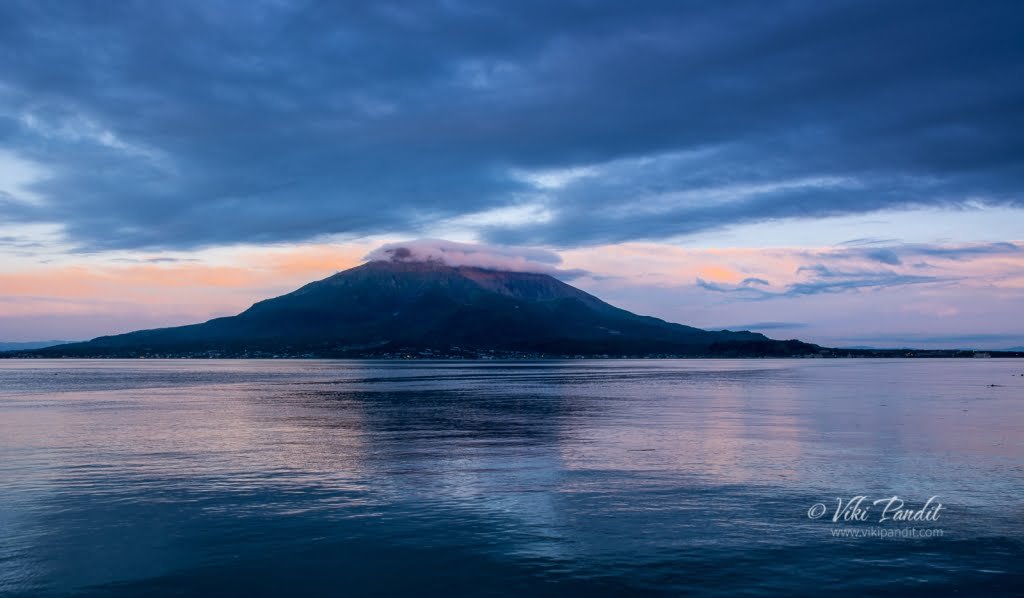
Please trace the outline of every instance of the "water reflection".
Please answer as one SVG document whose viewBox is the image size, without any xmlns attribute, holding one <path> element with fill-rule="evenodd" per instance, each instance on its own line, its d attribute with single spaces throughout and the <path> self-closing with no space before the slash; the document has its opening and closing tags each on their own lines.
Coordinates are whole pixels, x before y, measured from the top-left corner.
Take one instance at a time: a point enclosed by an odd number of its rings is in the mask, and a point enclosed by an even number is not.
<svg viewBox="0 0 1024 598">
<path fill-rule="evenodd" d="M 881 578 L 902 579 L 900 566 L 913 565 L 927 587 L 948 588 L 965 580 L 996 588 L 1022 580 L 1015 554 L 1022 546 L 1020 489 L 1024 488 L 1022 378 L 1010 381 L 1015 362 L 853 361 L 849 362 L 761 361 L 461 363 L 331 362 L 0 362 L 0 525 L 0 591 L 29 593 L 239 590 L 268 593 L 276 586 L 253 581 L 267 571 L 314 591 L 330 591 L 339 570 L 368 589 L 413 590 L 427 580 L 472 593 L 590 591 L 729 591 L 750 586 L 777 591 L 808 591 L 782 574 L 793 569 L 854 593 L 869 590 L 879 580 L 850 572 L 836 557 L 862 558 L 859 545 L 829 537 L 823 526 L 806 518 L 808 505 L 837 496 L 899 494 L 916 499 L 939 493 L 949 506 L 952 541 L 883 544 L 876 549 Z"/>
</svg>

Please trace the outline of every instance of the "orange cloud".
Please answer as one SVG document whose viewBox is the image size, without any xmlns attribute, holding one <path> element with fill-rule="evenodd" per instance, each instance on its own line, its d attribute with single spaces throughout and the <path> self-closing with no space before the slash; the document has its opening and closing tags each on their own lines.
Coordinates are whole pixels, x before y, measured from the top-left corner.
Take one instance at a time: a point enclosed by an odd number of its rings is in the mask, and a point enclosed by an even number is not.
<svg viewBox="0 0 1024 598">
<path fill-rule="evenodd" d="M 805 261 L 801 255 L 806 249 L 771 248 L 761 249 L 739 248 L 686 248 L 654 243 L 626 243 L 562 252 L 566 265 L 590 271 L 603 276 L 619 277 L 619 284 L 642 284 L 670 287 L 693 284 L 697 278 L 719 282 L 737 283 L 748 277 L 756 277 L 774 281 L 792 279 L 796 271 Z"/>
<path fill-rule="evenodd" d="M 743 277 L 740 273 L 726 267 L 714 265 L 709 265 L 699 269 L 698 272 L 701 278 L 717 282 L 738 283 Z"/>
<path fill-rule="evenodd" d="M 312 245 L 286 248 L 240 250 L 226 259 L 228 263 L 184 262 L 78 264 L 43 266 L 31 271 L 0 272 L 0 303 L 6 316 L 45 313 L 80 313 L 112 311 L 130 305 L 137 309 L 169 307 L 179 314 L 184 306 L 193 306 L 189 311 L 206 317 L 213 306 L 215 312 L 234 313 L 269 295 L 284 293 L 304 284 L 358 264 L 366 248 L 361 246 Z"/>
</svg>

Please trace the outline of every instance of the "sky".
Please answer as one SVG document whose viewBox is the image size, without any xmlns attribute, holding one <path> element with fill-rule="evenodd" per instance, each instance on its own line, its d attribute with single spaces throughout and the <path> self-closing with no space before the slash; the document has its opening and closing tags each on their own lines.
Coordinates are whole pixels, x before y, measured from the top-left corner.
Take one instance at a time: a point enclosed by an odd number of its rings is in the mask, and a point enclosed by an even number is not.
<svg viewBox="0 0 1024 598">
<path fill-rule="evenodd" d="M 0 341 L 76 340 L 141 328 L 184 324 L 239 312 L 252 303 L 361 263 L 385 244 L 442 240 L 477 246 L 467 254 L 532 263 L 623 308 L 705 328 L 747 329 L 834 346 L 1024 347 L 1024 6 L 1015 1 L 651 2 L 332 2 L 271 0 L 78 3 L 10 0 L 0 3 Z"/>
</svg>

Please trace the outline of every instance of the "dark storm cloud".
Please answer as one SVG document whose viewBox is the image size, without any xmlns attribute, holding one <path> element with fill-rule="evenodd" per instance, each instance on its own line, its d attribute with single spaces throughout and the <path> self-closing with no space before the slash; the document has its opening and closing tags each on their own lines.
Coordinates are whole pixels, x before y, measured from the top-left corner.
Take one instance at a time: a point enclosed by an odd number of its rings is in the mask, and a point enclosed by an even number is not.
<svg viewBox="0 0 1024 598">
<path fill-rule="evenodd" d="M 567 245 L 675 236 L 742 222 L 852 214 L 899 207 L 959 207 L 972 203 L 1024 206 L 1024 43 L 1020 34 L 1024 10 L 1017 2 L 829 2 L 646 3 L 444 2 L 418 4 L 298 2 L 10 2 L 0 3 L 0 148 L 44 169 L 30 187 L 43 204 L 0 195 L 6 221 L 63 223 L 74 241 L 87 248 L 180 247 L 222 243 L 300 240 L 327 233 L 424 233 L 437 220 L 509 205 L 541 204 L 549 217 L 491 225 L 482 231 L 491 241 Z M 536 173 L 583 167 L 582 174 L 538 185 Z"/>
</svg>

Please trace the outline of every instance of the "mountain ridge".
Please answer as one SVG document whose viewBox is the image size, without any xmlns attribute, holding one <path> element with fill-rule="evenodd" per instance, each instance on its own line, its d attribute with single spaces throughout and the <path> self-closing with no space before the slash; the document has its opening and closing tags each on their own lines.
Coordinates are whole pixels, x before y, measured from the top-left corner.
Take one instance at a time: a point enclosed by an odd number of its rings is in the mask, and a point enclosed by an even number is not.
<svg viewBox="0 0 1024 598">
<path fill-rule="evenodd" d="M 47 340 L 45 341 L 8 341 L 0 342 L 0 352 L 5 351 L 27 350 L 43 348 L 59 345 L 78 342 L 79 341 L 59 340 Z"/>
<path fill-rule="evenodd" d="M 74 357 L 113 357 L 186 356 L 255 357 L 534 356 L 788 356 L 814 354 L 822 348 L 796 340 L 778 341 L 750 331 L 710 331 L 633 313 L 617 307 L 545 273 L 507 271 L 471 266 L 450 266 L 437 261 L 408 261 L 393 259 L 372 261 L 305 285 L 289 293 L 257 302 L 237 315 L 184 326 L 137 331 L 27 352 L 35 356 Z"/>
</svg>

